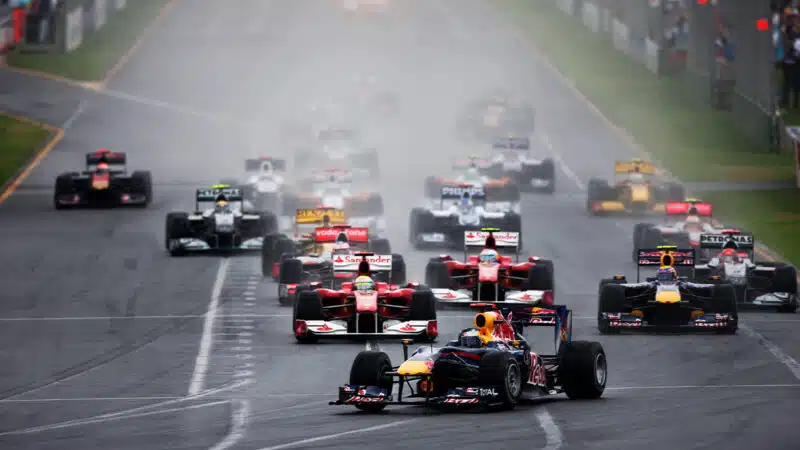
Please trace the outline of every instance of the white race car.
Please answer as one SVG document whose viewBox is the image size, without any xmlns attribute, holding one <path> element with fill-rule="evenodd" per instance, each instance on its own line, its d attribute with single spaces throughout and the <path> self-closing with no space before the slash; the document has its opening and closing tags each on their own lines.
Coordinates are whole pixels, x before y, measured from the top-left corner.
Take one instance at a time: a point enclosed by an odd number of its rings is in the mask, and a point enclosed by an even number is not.
<svg viewBox="0 0 800 450">
<path fill-rule="evenodd" d="M 496 152 L 491 159 L 491 164 L 486 173 L 495 178 L 508 177 L 516 181 L 522 191 L 534 191 L 548 193 L 553 193 L 555 188 L 555 165 L 552 158 L 537 159 L 530 156 L 530 138 L 505 138 L 494 141 L 493 148 Z"/>
</svg>

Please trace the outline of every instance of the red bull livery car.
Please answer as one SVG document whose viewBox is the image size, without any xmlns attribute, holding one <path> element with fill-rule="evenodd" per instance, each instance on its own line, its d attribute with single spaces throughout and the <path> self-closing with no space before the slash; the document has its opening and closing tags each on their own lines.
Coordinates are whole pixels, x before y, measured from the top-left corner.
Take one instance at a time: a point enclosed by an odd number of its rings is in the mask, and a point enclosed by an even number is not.
<svg viewBox="0 0 800 450">
<path fill-rule="evenodd" d="M 148 206 L 152 200 L 152 179 L 150 171 L 136 171 L 128 174 L 126 167 L 126 154 L 102 149 L 86 155 L 86 169 L 80 172 L 71 172 L 59 174 L 55 182 L 54 197 L 54 205 L 56 209 L 99 206 Z"/>
</svg>

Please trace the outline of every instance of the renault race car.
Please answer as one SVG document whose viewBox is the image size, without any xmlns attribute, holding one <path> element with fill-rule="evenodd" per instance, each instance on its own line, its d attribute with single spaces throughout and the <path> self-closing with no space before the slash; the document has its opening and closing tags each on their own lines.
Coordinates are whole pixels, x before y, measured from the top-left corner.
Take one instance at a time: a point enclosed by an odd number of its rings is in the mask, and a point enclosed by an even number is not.
<svg viewBox="0 0 800 450">
<path fill-rule="evenodd" d="M 548 193 L 553 193 L 555 188 L 555 165 L 552 158 L 537 159 L 530 156 L 530 138 L 503 138 L 495 140 L 493 147 L 495 153 L 491 159 L 491 165 L 486 172 L 491 176 L 498 178 L 507 177 L 514 180 L 521 190 Z"/>
<path fill-rule="evenodd" d="M 490 310 L 475 315 L 473 327 L 462 330 L 456 339 L 439 348 L 431 346 L 419 347 L 409 355 L 410 339 L 403 340 L 404 363 L 394 367 L 387 353 L 375 351 L 361 351 L 352 363 L 348 384 L 340 387 L 338 399 L 330 405 L 348 405 L 370 413 L 382 411 L 388 405 L 420 405 L 459 408 L 480 407 L 491 409 L 513 409 L 519 402 L 564 393 L 571 399 L 597 399 L 603 396 L 607 378 L 607 362 L 603 346 L 595 341 L 572 341 L 572 313 L 564 306 L 553 306 L 545 308 L 515 305 L 498 310 L 492 305 L 477 304 Z M 523 335 L 523 328 L 529 326 L 554 327 L 554 348 L 552 354 L 538 354 Z"/>
<path fill-rule="evenodd" d="M 614 185 L 609 185 L 608 181 L 597 179 L 590 179 L 588 186 L 587 211 L 594 216 L 600 215 L 625 213 L 634 214 L 663 214 L 665 210 L 665 203 L 671 201 L 681 201 L 685 198 L 684 189 L 680 184 L 662 181 L 655 178 L 655 168 L 653 164 L 637 159 L 629 161 L 618 161 L 615 165 L 615 176 Z"/>
<path fill-rule="evenodd" d="M 781 312 L 795 312 L 798 308 L 798 285 L 796 268 L 790 264 L 772 261 L 762 261 L 756 262 L 754 257 L 755 241 L 752 234 L 743 233 L 735 229 L 725 229 L 714 233 L 700 235 L 700 246 L 705 249 L 715 252 L 706 264 L 695 266 L 695 276 L 698 281 L 712 282 L 719 280 L 733 285 L 739 306 L 776 308 Z"/>
<path fill-rule="evenodd" d="M 442 186 L 440 196 L 441 200 L 438 208 L 415 208 L 411 211 L 409 223 L 410 233 L 410 241 L 416 248 L 435 247 L 463 248 L 465 232 L 479 230 L 486 227 L 498 228 L 512 232 L 521 232 L 521 218 L 518 213 L 511 211 L 496 211 L 489 210 L 484 206 L 486 199 L 486 190 L 482 187 L 450 186 Z"/>
<path fill-rule="evenodd" d="M 361 145 L 357 134 L 354 130 L 346 129 L 325 128 L 318 131 L 317 136 L 317 144 L 314 149 L 306 150 L 299 150 L 295 152 L 294 167 L 301 170 L 333 167 L 342 168 L 361 169 L 374 180 L 379 178 L 380 172 L 377 149 L 371 148 L 366 148 Z"/>
<path fill-rule="evenodd" d="M 425 284 L 432 288 L 439 305 L 463 305 L 478 301 L 504 302 L 526 304 L 539 302 L 549 305 L 553 304 L 554 277 L 552 261 L 536 257 L 529 257 L 526 261 L 519 262 L 519 245 L 520 237 L 518 232 L 507 232 L 489 228 L 477 232 L 467 231 L 464 236 L 465 246 L 464 261 L 457 261 L 449 255 L 442 255 L 431 259 L 426 266 Z M 514 257 L 500 254 L 509 250 L 513 252 Z"/>
<path fill-rule="evenodd" d="M 514 136 L 528 136 L 534 133 L 535 111 L 532 107 L 510 100 L 509 95 L 503 92 L 494 92 L 486 98 L 480 99 L 467 106 L 467 107 L 457 121 L 457 134 L 464 139 L 475 140 L 490 143 L 497 137 L 513 135 Z"/>
<path fill-rule="evenodd" d="M 486 175 L 492 166 L 491 161 L 475 155 L 455 161 L 453 167 L 455 173 L 449 177 L 428 176 L 425 180 L 425 197 L 438 203 L 441 189 L 446 186 L 453 186 L 483 188 L 486 195 L 484 203 L 487 208 L 492 211 L 514 211 L 519 213 L 520 209 L 519 203 L 521 198 L 519 185 L 510 177 L 504 177 L 494 178 Z"/>
<path fill-rule="evenodd" d="M 136 171 L 128 174 L 126 167 L 126 153 L 112 152 L 105 149 L 86 154 L 86 169 L 81 172 L 74 172 L 62 173 L 56 177 L 53 200 L 55 209 L 101 206 L 124 206 L 128 205 L 145 207 L 151 203 L 153 196 L 152 177 L 150 171 Z"/>
<path fill-rule="evenodd" d="M 169 212 L 166 218 L 166 248 L 172 256 L 181 256 L 191 252 L 200 252 L 218 250 L 230 251 L 237 250 L 261 251 L 264 235 L 277 231 L 277 219 L 272 213 L 243 211 L 243 194 L 241 188 L 233 188 L 226 185 L 217 185 L 209 189 L 197 189 L 196 194 L 195 213 Z"/>
<path fill-rule="evenodd" d="M 399 286 L 375 280 L 369 258 L 377 259 L 391 267 L 391 255 L 377 256 L 371 253 L 357 253 L 353 256 L 361 258 L 357 267 L 357 275 L 353 282 L 344 282 L 339 289 L 316 288 L 311 290 L 302 290 L 297 296 L 293 313 L 293 332 L 298 342 L 313 342 L 321 338 L 346 338 L 359 337 L 373 339 L 389 337 L 412 337 L 432 341 L 439 335 L 434 298 L 432 292 L 414 283 Z M 349 266 L 350 262 L 345 261 L 340 264 Z M 340 263 L 334 259 L 335 265 Z"/>
<path fill-rule="evenodd" d="M 683 202 L 667 202 L 665 206 L 665 220 L 663 224 L 641 223 L 636 224 L 634 228 L 632 259 L 636 262 L 639 248 L 654 248 L 661 245 L 672 245 L 684 248 L 694 247 L 698 261 L 707 261 L 710 257 L 708 251 L 700 247 L 700 235 L 704 233 L 714 233 L 718 229 L 713 225 L 712 216 L 712 204 L 697 201 L 693 199 L 689 199 Z"/>
<path fill-rule="evenodd" d="M 283 174 L 286 170 L 286 161 L 282 159 L 267 156 L 258 158 L 246 159 L 245 164 L 246 179 L 242 181 L 236 180 L 224 180 L 222 183 L 243 188 L 245 208 L 249 210 L 257 210 L 278 212 L 282 193 L 285 186 L 285 180 Z"/>
<path fill-rule="evenodd" d="M 673 246 L 662 246 L 655 249 L 640 249 L 636 283 L 631 283 L 622 275 L 600 281 L 598 304 L 598 329 L 603 334 L 616 334 L 624 330 L 667 329 L 682 330 L 711 331 L 724 334 L 734 334 L 738 328 L 738 315 L 734 289 L 731 284 L 718 282 L 706 283 L 691 282 L 678 275 L 675 266 L 695 266 L 694 248 L 680 249 Z M 659 267 L 657 275 L 640 282 L 638 270 L 642 267 Z"/>
</svg>

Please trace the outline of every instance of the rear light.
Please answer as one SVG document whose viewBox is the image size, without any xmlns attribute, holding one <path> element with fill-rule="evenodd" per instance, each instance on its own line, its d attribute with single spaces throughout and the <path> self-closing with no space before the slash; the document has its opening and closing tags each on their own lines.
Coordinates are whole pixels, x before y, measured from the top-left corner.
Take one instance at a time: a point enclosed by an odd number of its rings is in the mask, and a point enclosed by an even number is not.
<svg viewBox="0 0 800 450">
<path fill-rule="evenodd" d="M 544 305 L 551 306 L 554 304 L 554 299 L 553 292 L 551 291 L 545 291 L 542 297 L 541 303 Z"/>
<path fill-rule="evenodd" d="M 428 337 L 437 337 L 438 335 L 438 323 L 436 320 L 432 320 L 428 322 L 427 326 L 426 333 Z"/>
<path fill-rule="evenodd" d="M 273 277 L 279 277 L 279 264 L 274 262 L 272 274 L 273 272 Z"/>
<path fill-rule="evenodd" d="M 305 321 L 301 320 L 296 320 L 294 326 L 295 335 L 298 336 L 303 336 L 307 334 L 308 330 L 307 326 Z"/>
</svg>

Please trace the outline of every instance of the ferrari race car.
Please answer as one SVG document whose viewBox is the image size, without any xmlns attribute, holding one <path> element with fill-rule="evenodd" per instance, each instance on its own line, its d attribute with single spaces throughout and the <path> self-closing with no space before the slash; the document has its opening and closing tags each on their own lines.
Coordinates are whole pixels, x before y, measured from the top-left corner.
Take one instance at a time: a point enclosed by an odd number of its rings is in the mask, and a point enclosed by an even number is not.
<svg viewBox="0 0 800 450">
<path fill-rule="evenodd" d="M 491 176 L 497 178 L 507 177 L 515 180 L 520 189 L 524 191 L 535 191 L 547 193 L 553 193 L 555 188 L 555 165 L 552 158 L 536 159 L 529 156 L 530 144 L 530 138 L 505 138 L 496 140 L 493 144 L 493 148 L 496 152 L 491 161 L 491 165 L 486 172 Z"/>
<path fill-rule="evenodd" d="M 534 133 L 535 110 L 529 106 L 512 102 L 505 93 L 496 92 L 487 98 L 481 99 L 469 105 L 458 120 L 456 125 L 458 135 L 465 139 L 474 140 L 490 143 L 499 136 L 528 136 Z"/>
<path fill-rule="evenodd" d="M 465 232 L 474 231 L 487 227 L 497 228 L 517 233 L 521 232 L 521 217 L 518 213 L 511 211 L 488 210 L 484 204 L 486 200 L 486 189 L 482 187 L 450 186 L 442 186 L 440 196 L 441 200 L 439 208 L 415 208 L 411 210 L 409 225 L 410 230 L 409 235 L 411 243 L 417 248 L 444 246 L 459 248 L 463 247 Z M 521 240 L 517 243 L 522 246 Z M 448 204 L 444 202 L 453 202 Z"/>
<path fill-rule="evenodd" d="M 655 167 L 650 163 L 635 159 L 631 161 L 620 161 L 615 164 L 615 171 L 616 177 L 613 186 L 604 180 L 590 179 L 588 186 L 587 211 L 592 215 L 618 214 L 623 213 L 638 214 L 665 213 L 665 203 L 669 201 L 681 201 L 685 198 L 683 185 L 655 180 Z"/>
<path fill-rule="evenodd" d="M 389 337 L 411 337 L 432 341 L 438 336 L 438 329 L 435 302 L 432 292 L 414 283 L 398 286 L 383 282 L 375 281 L 369 259 L 376 256 L 371 253 L 357 253 L 352 256 L 361 258 L 357 265 L 357 275 L 352 282 L 343 282 L 340 289 L 318 288 L 300 291 L 295 301 L 293 313 L 293 332 L 298 342 L 313 342 L 321 338 L 345 338 L 359 337 L 373 339 Z M 382 256 L 377 258 L 391 266 L 391 256 Z M 349 261 L 341 264 L 349 266 Z"/>
<path fill-rule="evenodd" d="M 695 266 L 694 249 L 679 249 L 673 246 L 662 246 L 655 249 L 640 249 L 636 283 L 630 283 L 621 275 L 599 281 L 598 328 L 602 334 L 616 334 L 624 330 L 665 329 L 707 331 L 714 331 L 721 334 L 734 334 L 738 328 L 738 315 L 734 288 L 731 284 L 715 281 L 708 283 L 693 283 L 679 276 L 674 266 Z M 638 281 L 640 267 L 659 267 L 657 274 L 643 282 Z"/>
<path fill-rule="evenodd" d="M 275 266 L 277 272 L 273 274 L 278 281 L 278 298 L 281 305 L 292 304 L 298 291 L 305 285 L 310 284 L 331 289 L 338 289 L 343 281 L 351 281 L 357 268 L 360 258 L 353 256 L 357 251 L 367 249 L 369 242 L 368 229 L 337 226 L 316 228 L 314 235 L 314 244 L 304 248 L 305 252 L 298 254 L 291 254 L 292 246 L 287 246 Z M 381 255 L 368 258 L 375 280 L 396 285 L 406 284 L 406 267 L 402 255 L 394 254 L 387 256 Z"/>
<path fill-rule="evenodd" d="M 694 247 L 698 261 L 708 261 L 710 253 L 700 246 L 700 235 L 704 233 L 709 234 L 718 231 L 712 222 L 712 204 L 701 202 L 692 199 L 682 202 L 667 202 L 665 206 L 666 217 L 663 224 L 642 223 L 636 224 L 634 229 L 632 258 L 634 262 L 638 261 L 638 248 L 653 248 L 663 245 L 672 245 L 684 248 Z"/>
<path fill-rule="evenodd" d="M 798 309 L 798 292 L 797 269 L 792 265 L 780 262 L 766 261 L 756 263 L 754 256 L 755 241 L 752 234 L 746 234 L 734 229 L 727 229 L 711 234 L 701 234 L 699 240 L 702 248 L 715 252 L 707 264 L 695 266 L 695 279 L 711 282 L 722 281 L 720 282 L 733 284 L 739 306 L 777 308 L 778 311 L 793 313 Z"/>
<path fill-rule="evenodd" d="M 278 211 L 286 179 L 280 174 L 286 171 L 286 160 L 270 157 L 246 159 L 245 164 L 246 180 L 242 182 L 237 180 L 223 180 L 222 184 L 243 188 L 245 209 L 255 210 Z"/>
<path fill-rule="evenodd" d="M 81 172 L 69 172 L 58 175 L 55 182 L 54 195 L 54 208 L 59 209 L 92 206 L 122 206 L 131 205 L 144 207 L 150 204 L 153 198 L 151 173 L 147 171 L 136 171 L 129 174 L 126 168 L 126 154 L 102 149 L 86 155 L 86 169 Z"/>
<path fill-rule="evenodd" d="M 243 212 L 243 194 L 241 188 L 233 188 L 226 185 L 217 185 L 209 189 L 197 189 L 196 196 L 195 213 L 169 212 L 166 218 L 166 248 L 172 256 L 181 256 L 187 253 L 220 250 L 228 251 L 239 250 L 261 250 L 264 236 L 277 230 L 277 219 L 271 212 Z"/>
<path fill-rule="evenodd" d="M 317 132 L 317 147 L 313 150 L 296 150 L 294 162 L 295 167 L 301 170 L 329 167 L 361 169 L 373 179 L 378 179 L 380 172 L 377 149 L 371 148 L 363 148 L 359 142 L 358 137 L 355 131 L 347 129 L 337 129 L 327 128 Z"/>
<path fill-rule="evenodd" d="M 340 387 L 338 399 L 330 405 L 349 405 L 370 413 L 382 411 L 388 405 L 421 405 L 458 408 L 483 407 L 492 410 L 514 408 L 519 402 L 564 393 L 571 399 L 597 399 L 603 396 L 607 378 L 607 360 L 602 345 L 597 342 L 572 340 L 572 313 L 564 305 L 545 308 L 517 306 L 500 310 L 493 309 L 476 314 L 473 327 L 461 331 L 456 339 L 442 347 L 422 346 L 409 355 L 410 339 L 403 341 L 404 363 L 393 367 L 388 354 L 376 351 L 361 351 L 352 363 L 348 384 Z M 521 331 L 527 326 L 546 326 L 555 328 L 554 351 L 551 355 L 535 353 Z M 397 384 L 397 398 L 393 396 Z M 404 398 L 406 387 L 410 391 Z M 495 305 L 478 305 L 489 308 Z"/>
<path fill-rule="evenodd" d="M 463 262 L 456 261 L 449 255 L 444 255 L 431 259 L 426 266 L 425 283 L 432 288 L 438 303 L 448 305 L 462 305 L 480 301 L 502 302 L 526 304 L 537 303 L 553 305 L 554 275 L 552 261 L 530 256 L 525 262 L 519 262 L 519 232 L 504 232 L 497 229 L 485 229 L 479 232 L 465 231 L 465 253 Z M 516 258 L 502 255 L 499 251 L 513 248 Z M 468 255 L 474 249 L 481 249 L 478 255 Z"/>
</svg>

